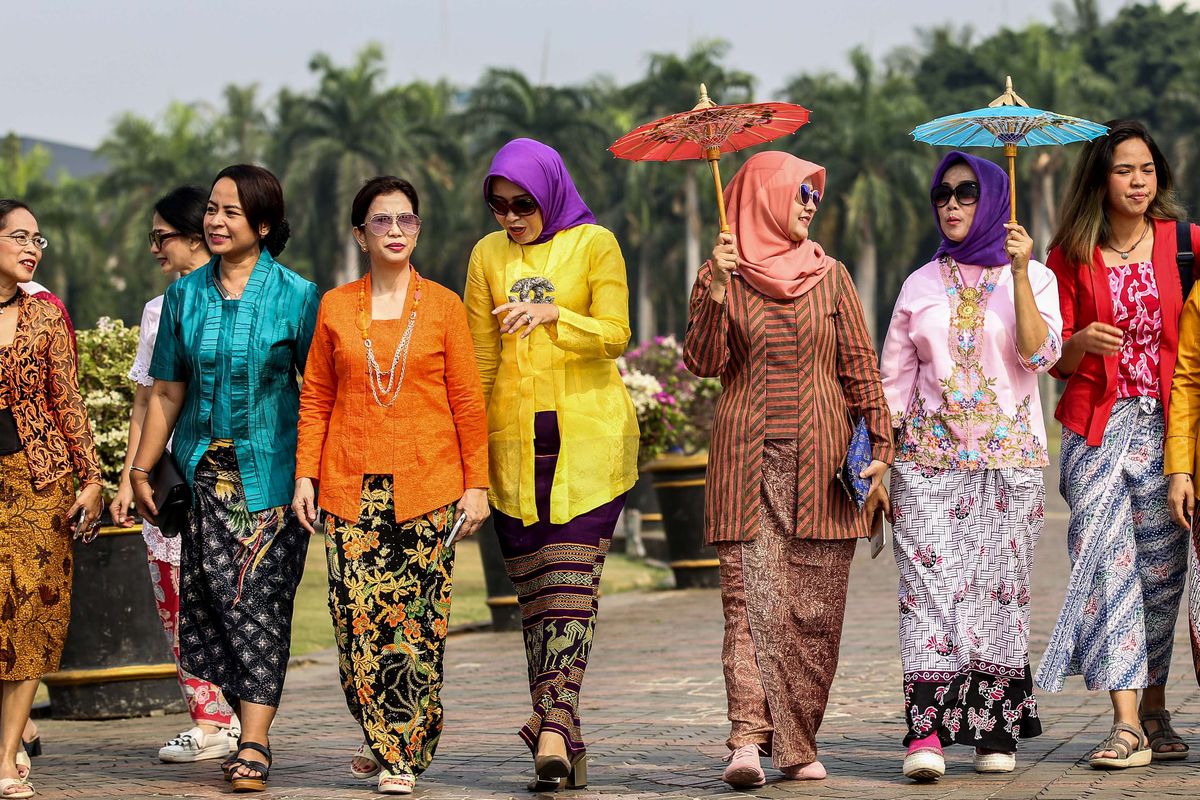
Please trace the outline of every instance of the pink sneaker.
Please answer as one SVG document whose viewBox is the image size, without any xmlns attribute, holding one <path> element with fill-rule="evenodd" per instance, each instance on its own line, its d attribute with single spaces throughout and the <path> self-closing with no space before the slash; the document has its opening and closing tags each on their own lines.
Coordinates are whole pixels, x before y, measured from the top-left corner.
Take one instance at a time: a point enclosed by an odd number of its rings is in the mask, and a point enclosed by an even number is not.
<svg viewBox="0 0 1200 800">
<path fill-rule="evenodd" d="M 765 785 L 765 774 L 760 765 L 759 746 L 755 744 L 750 744 L 739 747 L 731 753 L 728 759 L 730 763 L 726 768 L 723 775 L 724 782 L 736 788 L 756 788 Z"/>
<path fill-rule="evenodd" d="M 922 739 L 911 741 L 903 766 L 903 774 L 914 781 L 923 782 L 931 782 L 940 779 L 945 773 L 945 765 L 943 753 L 938 735 L 936 733 Z"/>
<path fill-rule="evenodd" d="M 827 777 L 827 771 L 818 759 L 813 762 L 781 768 L 781 771 L 785 777 L 790 780 L 821 780 Z"/>
</svg>

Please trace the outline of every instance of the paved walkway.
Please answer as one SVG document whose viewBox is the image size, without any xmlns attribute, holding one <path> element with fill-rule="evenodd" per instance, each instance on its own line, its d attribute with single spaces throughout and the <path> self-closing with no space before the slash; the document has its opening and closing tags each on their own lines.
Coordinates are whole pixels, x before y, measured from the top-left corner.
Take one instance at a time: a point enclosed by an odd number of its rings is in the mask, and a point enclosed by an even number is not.
<svg viewBox="0 0 1200 800">
<path fill-rule="evenodd" d="M 1044 734 L 1021 749 L 1015 774 L 979 777 L 971 771 L 970 751 L 958 747 L 948 750 L 948 774 L 940 783 L 918 787 L 901 778 L 901 679 L 896 637 L 895 567 L 887 553 L 875 562 L 861 548 L 853 568 L 841 664 L 819 742 L 830 777 L 821 783 L 787 783 L 775 772 L 757 797 L 1066 799 L 1200 797 L 1200 692 L 1193 677 L 1184 626 L 1179 627 L 1168 700 L 1180 732 L 1193 746 L 1192 760 L 1109 774 L 1095 771 L 1078 762 L 1106 733 L 1111 712 L 1106 697 L 1088 694 L 1076 678 L 1062 694 L 1039 696 Z M 589 743 L 591 786 L 572 795 L 576 799 L 736 797 L 719 779 L 727 725 L 720 665 L 721 611 L 715 590 L 622 595 L 603 600 L 598 634 L 583 695 L 585 735 Z M 435 763 L 418 784 L 417 797 L 447 799 L 531 797 L 524 789 L 532 761 L 515 734 L 528 702 L 522 646 L 518 634 L 473 633 L 452 637 L 448 647 L 445 731 Z M 157 745 L 188 725 L 183 715 L 108 723 L 42 722 L 47 755 L 35 760 L 34 781 L 42 797 L 211 798 L 227 793 L 215 761 L 194 765 L 161 765 L 155 758 Z M 336 663 L 328 652 L 293 667 L 273 738 L 277 759 L 269 793 L 273 798 L 364 798 L 378 796 L 348 774 L 349 756 L 358 742 L 336 682 Z M 1067 574 L 1064 511 L 1059 500 L 1049 509 L 1047 529 L 1038 551 L 1034 588 L 1033 653 L 1040 656 L 1064 593 Z"/>
</svg>

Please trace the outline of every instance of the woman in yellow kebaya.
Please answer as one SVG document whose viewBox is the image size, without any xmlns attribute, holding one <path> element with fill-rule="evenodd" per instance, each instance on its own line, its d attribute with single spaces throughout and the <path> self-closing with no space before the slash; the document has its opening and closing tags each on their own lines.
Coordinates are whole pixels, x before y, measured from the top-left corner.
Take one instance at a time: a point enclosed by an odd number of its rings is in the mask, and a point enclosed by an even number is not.
<svg viewBox="0 0 1200 800">
<path fill-rule="evenodd" d="M 533 712 L 519 733 L 536 757 L 533 790 L 554 790 L 565 777 L 568 789 L 586 785 L 585 747 L 580 731 L 578 700 L 596 619 L 598 586 L 605 556 L 625 495 L 637 478 L 638 431 L 634 409 L 615 366 L 630 338 L 625 264 L 613 234 L 599 225 L 581 198 L 556 150 L 530 139 L 515 139 L 497 152 L 484 183 L 484 196 L 502 229 L 481 238 L 471 254 L 465 298 L 488 410 L 491 502 L 499 541 L 521 605 Z"/>
</svg>

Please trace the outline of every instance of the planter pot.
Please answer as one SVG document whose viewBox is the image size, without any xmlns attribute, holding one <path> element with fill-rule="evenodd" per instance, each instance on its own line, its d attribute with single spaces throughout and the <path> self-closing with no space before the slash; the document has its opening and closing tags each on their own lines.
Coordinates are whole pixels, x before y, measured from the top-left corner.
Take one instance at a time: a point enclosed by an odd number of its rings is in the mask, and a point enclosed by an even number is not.
<svg viewBox="0 0 1200 800">
<path fill-rule="evenodd" d="M 492 519 L 490 516 L 475 536 L 479 545 L 488 598 L 486 602 L 491 612 L 493 631 L 514 631 L 522 629 L 522 620 L 515 589 L 507 573 Z"/>
<path fill-rule="evenodd" d="M 142 716 L 158 711 L 171 713 L 187 711 L 177 681 L 175 664 L 156 609 L 141 528 L 104 527 L 93 543 L 76 545 L 70 625 L 59 671 L 43 676 L 50 695 L 52 717 L 58 719 L 105 719 Z"/>
<path fill-rule="evenodd" d="M 667 542 L 669 559 L 668 564 L 674 573 L 676 589 L 719 587 L 719 565 L 715 548 L 704 543 L 705 525 L 705 484 L 707 454 L 691 456 L 668 456 L 658 459 L 645 467 L 644 471 L 651 474 Z"/>
</svg>

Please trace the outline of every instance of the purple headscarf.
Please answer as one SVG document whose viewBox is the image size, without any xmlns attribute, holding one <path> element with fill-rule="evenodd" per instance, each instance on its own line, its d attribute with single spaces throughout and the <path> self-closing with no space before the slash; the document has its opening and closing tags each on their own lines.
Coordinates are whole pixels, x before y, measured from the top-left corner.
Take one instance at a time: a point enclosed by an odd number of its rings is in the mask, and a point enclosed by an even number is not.
<svg viewBox="0 0 1200 800">
<path fill-rule="evenodd" d="M 945 253 L 961 264 L 986 267 L 1010 264 L 1010 258 L 1005 248 L 1007 232 L 1003 225 L 1008 222 L 1010 210 L 1010 196 L 1008 174 L 992 161 L 957 151 L 952 151 L 944 158 L 935 171 L 930 190 L 941 184 L 947 170 L 956 163 L 965 163 L 975 172 L 980 188 L 980 193 L 971 227 L 965 239 L 957 243 L 947 239 L 942 231 L 936 207 L 932 211 L 942 240 L 934 256 L 935 261 Z"/>
<path fill-rule="evenodd" d="M 494 156 L 483 185 L 485 200 L 489 193 L 492 179 L 498 177 L 506 179 L 526 190 L 537 202 L 542 214 L 543 230 L 533 245 L 549 241 L 557 232 L 583 224 L 595 224 L 595 218 L 580 196 L 559 153 L 551 147 L 532 139 L 517 138 L 504 145 Z"/>
</svg>

